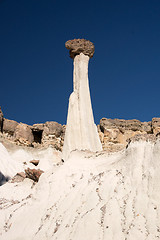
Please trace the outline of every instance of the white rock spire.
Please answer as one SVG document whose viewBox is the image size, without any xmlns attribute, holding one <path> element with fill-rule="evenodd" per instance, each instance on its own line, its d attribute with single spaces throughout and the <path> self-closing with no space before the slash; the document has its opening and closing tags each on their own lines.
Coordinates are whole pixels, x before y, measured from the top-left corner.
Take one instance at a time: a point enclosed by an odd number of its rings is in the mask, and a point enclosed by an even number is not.
<svg viewBox="0 0 160 240">
<path fill-rule="evenodd" d="M 73 84 L 73 91 L 71 95 L 70 95 L 68 111 L 67 123 L 65 136 L 63 150 L 62 159 L 67 160 L 71 151 L 76 150 L 89 150 L 94 152 L 102 150 L 102 146 L 99 137 L 96 125 L 95 126 L 93 115 L 91 103 L 89 86 L 88 79 L 88 68 L 89 56 L 85 55 L 82 50 L 80 54 L 75 54 L 74 61 Z"/>
</svg>

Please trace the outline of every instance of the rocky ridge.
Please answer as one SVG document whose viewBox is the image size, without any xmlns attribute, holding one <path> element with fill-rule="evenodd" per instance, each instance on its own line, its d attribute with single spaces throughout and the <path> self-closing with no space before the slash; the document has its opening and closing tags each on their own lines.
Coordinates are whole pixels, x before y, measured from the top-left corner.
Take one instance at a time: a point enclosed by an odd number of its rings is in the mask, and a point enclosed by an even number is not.
<svg viewBox="0 0 160 240">
<path fill-rule="evenodd" d="M 53 121 L 48 121 L 45 123 L 41 123 L 35 124 L 31 126 L 24 123 L 19 123 L 13 120 L 10 120 L 3 117 L 3 114 L 1 109 L 0 114 L 0 130 L 1 128 L 0 134 L 0 138 L 3 139 L 9 140 L 9 141 L 18 145 L 37 148 L 40 147 L 47 147 L 51 145 L 52 146 L 56 149 L 62 152 L 62 148 L 64 139 L 65 127 L 58 123 Z"/>
<path fill-rule="evenodd" d="M 147 141 L 153 141 L 159 136 L 160 130 L 160 118 L 153 118 L 152 121 L 148 122 L 142 122 L 138 120 L 134 119 L 133 120 L 113 119 L 101 118 L 99 126 L 98 124 L 99 135 L 102 143 L 103 149 L 104 150 L 109 152 L 113 152 L 121 150 L 128 146 L 128 144 L 132 141 L 146 140 Z"/>
<path fill-rule="evenodd" d="M 104 151 L 111 152 L 116 152 L 126 148 L 131 141 L 138 141 L 140 140 L 153 141 L 160 136 L 160 118 L 154 118 L 149 122 L 142 122 L 136 119 L 130 120 L 116 119 L 112 119 L 102 118 L 99 125 L 97 126 L 99 135 Z M 15 121 L 4 118 L 3 114 L 0 108 L 0 138 L 8 140 L 16 145 L 20 145 L 30 147 L 38 148 L 52 146 L 57 150 L 62 151 L 64 139 L 65 131 L 65 125 L 62 125 L 54 121 L 48 121 L 45 123 L 38 123 L 31 126 L 23 123 L 19 123 Z"/>
</svg>

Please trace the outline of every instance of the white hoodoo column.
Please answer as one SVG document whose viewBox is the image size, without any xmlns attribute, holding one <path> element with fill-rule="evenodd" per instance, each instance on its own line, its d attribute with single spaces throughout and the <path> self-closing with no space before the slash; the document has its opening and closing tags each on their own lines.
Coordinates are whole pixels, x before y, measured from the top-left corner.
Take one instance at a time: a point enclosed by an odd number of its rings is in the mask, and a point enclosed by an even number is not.
<svg viewBox="0 0 160 240">
<path fill-rule="evenodd" d="M 62 159 L 67 160 L 71 151 L 76 150 L 89 150 L 94 152 L 102 150 L 102 146 L 99 137 L 96 124 L 95 126 L 93 115 L 91 103 L 89 86 L 88 79 L 88 68 L 89 56 L 88 56 L 81 53 L 75 56 L 74 60 L 74 64 L 73 83 L 74 90 L 70 96 L 69 103 L 67 122 L 66 130 L 63 149 Z"/>
</svg>

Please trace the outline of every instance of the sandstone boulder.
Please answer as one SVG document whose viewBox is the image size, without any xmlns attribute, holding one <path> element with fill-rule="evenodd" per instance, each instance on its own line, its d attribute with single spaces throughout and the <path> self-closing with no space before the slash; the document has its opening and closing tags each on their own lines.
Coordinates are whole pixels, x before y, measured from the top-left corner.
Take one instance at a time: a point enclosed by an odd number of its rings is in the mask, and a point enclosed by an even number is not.
<svg viewBox="0 0 160 240">
<path fill-rule="evenodd" d="M 65 47 L 70 50 L 70 57 L 73 58 L 77 55 L 81 53 L 83 53 L 85 55 L 89 56 L 90 58 L 94 56 L 93 55 L 95 50 L 94 44 L 91 42 L 87 40 L 83 39 L 72 39 L 74 40 L 69 40 L 65 43 Z"/>
<path fill-rule="evenodd" d="M 55 137 L 60 137 L 63 133 L 64 135 L 64 130 L 62 125 L 56 122 L 52 121 L 47 121 L 44 126 L 43 136 L 44 135 L 55 135 Z"/>
<path fill-rule="evenodd" d="M 13 136 L 13 135 L 18 124 L 16 121 L 7 119 L 4 118 L 3 125 L 3 132 L 6 133 L 7 133 Z"/>
<path fill-rule="evenodd" d="M 153 118 L 152 121 L 151 125 L 152 124 L 153 133 L 156 135 L 160 133 L 160 118 Z"/>
<path fill-rule="evenodd" d="M 147 133 L 149 134 L 153 133 L 152 128 L 151 121 L 149 122 L 142 122 L 142 130 Z"/>
<path fill-rule="evenodd" d="M 22 182 L 26 177 L 25 173 L 24 172 L 20 172 L 18 173 L 13 177 L 11 182 L 13 183 L 18 182 Z"/>
<path fill-rule="evenodd" d="M 38 169 L 33 169 L 27 168 L 25 171 L 25 173 L 26 177 L 31 179 L 35 182 L 38 182 L 39 178 L 43 172 L 42 170 Z"/>
<path fill-rule="evenodd" d="M 21 123 L 19 124 L 18 124 L 16 128 L 13 137 L 14 135 L 15 140 L 20 141 L 21 143 L 25 142 L 23 143 L 27 143 L 27 145 L 31 144 L 34 140 L 34 138 L 31 127 L 30 126 L 26 124 Z"/>
<path fill-rule="evenodd" d="M 44 125 L 46 124 L 40 123 L 36 124 L 33 124 L 32 129 L 34 131 L 43 131 L 44 129 Z"/>
</svg>

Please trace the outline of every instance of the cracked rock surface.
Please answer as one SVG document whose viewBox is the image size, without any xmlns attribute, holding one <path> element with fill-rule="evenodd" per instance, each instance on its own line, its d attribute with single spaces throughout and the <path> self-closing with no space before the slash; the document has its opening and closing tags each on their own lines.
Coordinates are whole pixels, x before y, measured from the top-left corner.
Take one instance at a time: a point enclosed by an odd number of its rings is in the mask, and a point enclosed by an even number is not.
<svg viewBox="0 0 160 240">
<path fill-rule="evenodd" d="M 33 240 L 61 240 L 65 239 L 70 240 L 106 240 L 133 240 L 137 239 L 146 240 L 155 240 L 160 238 L 160 144 L 159 139 L 154 143 L 141 141 L 131 143 L 127 149 L 117 153 L 109 154 L 103 152 L 94 154 L 88 151 L 79 152 L 73 151 L 68 161 L 56 167 L 44 172 L 41 176 L 38 183 L 35 186 L 30 179 L 26 179 L 22 182 L 18 183 L 7 183 L 0 187 L 0 240 L 15 240 L 19 239 L 24 240 L 32 239 Z"/>
</svg>

